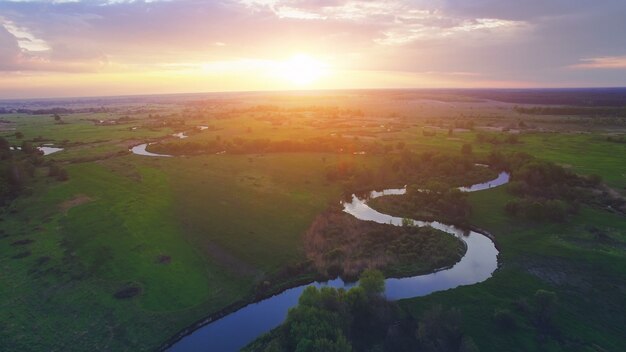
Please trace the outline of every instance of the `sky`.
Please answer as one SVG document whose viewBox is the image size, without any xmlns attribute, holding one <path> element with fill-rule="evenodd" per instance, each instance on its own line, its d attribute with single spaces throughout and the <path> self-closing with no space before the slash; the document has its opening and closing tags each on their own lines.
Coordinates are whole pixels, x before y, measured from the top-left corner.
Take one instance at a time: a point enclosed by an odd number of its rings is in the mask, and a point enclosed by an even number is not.
<svg viewBox="0 0 626 352">
<path fill-rule="evenodd" d="M 401 0 L 379 1 L 343 0 L 154 0 L 150 1 L 108 0 L 0 1 L 0 99 L 225 91 L 369 88 L 496 88 L 555 87 L 603 87 L 626 86 L 626 0 Z"/>
</svg>

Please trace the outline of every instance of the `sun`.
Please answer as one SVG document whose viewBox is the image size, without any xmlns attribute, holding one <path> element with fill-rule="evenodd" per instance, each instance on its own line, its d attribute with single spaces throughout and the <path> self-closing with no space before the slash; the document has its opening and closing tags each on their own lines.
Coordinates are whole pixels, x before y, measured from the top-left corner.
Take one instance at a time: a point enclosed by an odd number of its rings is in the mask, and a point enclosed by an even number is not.
<svg viewBox="0 0 626 352">
<path fill-rule="evenodd" d="M 322 62 L 311 57 L 311 56 L 304 54 L 297 54 L 282 63 L 280 68 L 282 76 L 293 84 L 299 86 L 305 86 L 313 84 L 326 74 L 326 65 Z"/>
</svg>

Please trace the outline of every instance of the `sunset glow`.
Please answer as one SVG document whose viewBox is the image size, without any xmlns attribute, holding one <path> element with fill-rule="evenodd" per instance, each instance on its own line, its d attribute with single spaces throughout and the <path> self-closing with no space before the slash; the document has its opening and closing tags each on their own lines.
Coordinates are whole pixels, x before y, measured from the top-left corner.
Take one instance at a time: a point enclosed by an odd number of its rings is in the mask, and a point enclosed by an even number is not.
<svg viewBox="0 0 626 352">
<path fill-rule="evenodd" d="M 307 55 L 301 54 L 294 56 L 285 62 L 281 64 L 280 70 L 281 70 L 285 78 L 296 85 L 303 86 L 309 85 L 320 79 L 323 75 L 327 74 L 327 70 L 322 63 L 314 59 Z"/>
<path fill-rule="evenodd" d="M 192 92 L 213 91 L 365 88 L 478 87 L 548 87 L 617 86 L 626 80 L 623 36 L 614 35 L 626 31 L 621 15 L 625 9 L 623 2 L 608 2 L 604 11 L 591 11 L 593 4 L 567 2 L 561 6 L 543 7 L 535 3 L 512 2 L 510 7 L 497 5 L 499 1 L 360 1 L 228 0 L 213 3 L 189 0 L 163 1 L 98 0 L 88 1 L 0 0 L 0 98 Z M 569 43 L 566 50 L 554 51 L 563 43 Z"/>
</svg>

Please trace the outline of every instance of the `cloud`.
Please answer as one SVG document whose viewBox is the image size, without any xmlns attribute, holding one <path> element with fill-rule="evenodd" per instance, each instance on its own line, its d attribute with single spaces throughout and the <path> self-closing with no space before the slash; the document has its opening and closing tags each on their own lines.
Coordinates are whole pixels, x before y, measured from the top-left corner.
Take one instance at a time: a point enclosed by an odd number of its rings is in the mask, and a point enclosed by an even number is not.
<svg viewBox="0 0 626 352">
<path fill-rule="evenodd" d="M 50 49 L 46 42 L 41 39 L 36 37 L 26 29 L 20 27 L 16 25 L 10 21 L 4 20 L 2 24 L 4 28 L 14 36 L 16 40 L 19 47 L 24 50 L 33 52 L 40 51 L 46 51 Z"/>
<path fill-rule="evenodd" d="M 422 73 L 469 72 L 491 81 L 535 82 L 539 85 L 572 84 L 606 84 L 626 81 L 626 74 L 602 75 L 602 69 L 583 75 L 582 71 L 562 68 L 621 68 L 622 52 L 616 51 L 626 47 L 626 36 L 616 35 L 626 32 L 626 3 L 622 0 L 391 0 L 382 1 L 348 0 L 173 0 L 165 1 L 102 0 L 0 1 L 0 72 L 79 72 L 110 73 L 187 69 L 191 67 L 222 67 L 211 63 L 238 62 L 249 60 L 282 60 L 300 52 L 320 56 L 338 70 L 386 71 Z M 572 58 L 590 58 L 573 65 Z"/>
<path fill-rule="evenodd" d="M 0 26 L 0 70 L 13 70 L 17 68 L 20 59 L 21 53 L 17 40 L 4 26 Z"/>
<path fill-rule="evenodd" d="M 599 57 L 595 58 L 581 59 L 580 63 L 568 66 L 569 68 L 578 69 L 626 69 L 626 55 L 621 56 Z"/>
<path fill-rule="evenodd" d="M 441 0 L 441 7 L 449 13 L 463 16 L 474 17 L 484 17 L 524 21 L 533 21 L 544 18 L 549 18 L 569 16 L 573 16 L 581 14 L 590 14 L 596 12 L 605 12 L 610 8 L 623 8 L 624 5 L 622 0 L 598 0 L 594 1 L 582 0 L 525 0 L 521 1 L 517 0 Z"/>
</svg>

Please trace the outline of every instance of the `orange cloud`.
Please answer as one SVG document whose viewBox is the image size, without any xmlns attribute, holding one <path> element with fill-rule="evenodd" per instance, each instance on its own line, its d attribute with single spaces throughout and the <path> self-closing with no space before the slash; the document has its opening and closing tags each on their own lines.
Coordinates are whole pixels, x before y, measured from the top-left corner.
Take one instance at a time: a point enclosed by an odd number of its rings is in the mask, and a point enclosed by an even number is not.
<svg viewBox="0 0 626 352">
<path fill-rule="evenodd" d="M 570 68 L 579 69 L 626 69 L 626 55 L 622 56 L 615 56 L 603 57 L 584 59 L 580 60 L 581 63 L 569 66 Z"/>
</svg>

